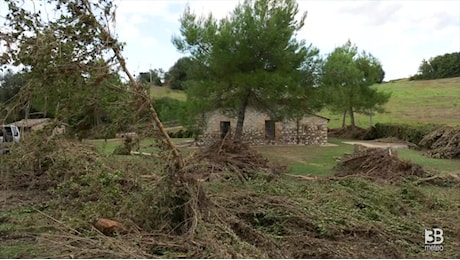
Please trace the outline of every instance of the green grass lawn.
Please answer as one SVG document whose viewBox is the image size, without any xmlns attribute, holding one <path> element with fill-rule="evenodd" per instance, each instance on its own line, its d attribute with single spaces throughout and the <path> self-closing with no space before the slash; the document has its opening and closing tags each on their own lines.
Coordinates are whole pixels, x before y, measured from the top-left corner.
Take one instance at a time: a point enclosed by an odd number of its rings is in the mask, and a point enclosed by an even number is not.
<svg viewBox="0 0 460 260">
<path fill-rule="evenodd" d="M 122 139 L 106 139 L 108 140 L 100 139 L 94 139 L 92 140 L 87 140 L 86 142 L 90 143 L 96 146 L 99 151 L 104 155 L 111 155 L 115 149 L 117 147 L 123 143 Z M 146 138 L 141 140 L 139 152 L 152 153 L 158 153 L 158 149 L 155 145 L 155 138 Z M 178 143 L 192 141 L 194 138 L 172 138 L 173 143 Z"/>
<path fill-rule="evenodd" d="M 445 124 L 455 126 L 460 124 L 460 77 L 434 80 L 410 81 L 405 79 L 374 86 L 379 90 L 392 94 L 390 101 L 385 105 L 386 113 L 375 115 L 373 118 L 373 124 L 378 123 L 395 123 L 399 124 L 403 123 L 408 124 L 426 123 Z M 334 115 L 325 110 L 317 114 L 325 116 L 331 119 L 328 126 L 332 128 L 341 127 L 342 118 L 341 115 Z M 358 125 L 365 128 L 369 126 L 369 116 L 357 114 L 356 119 Z M 350 123 L 348 117 L 346 122 Z"/>
<path fill-rule="evenodd" d="M 259 146 L 253 147 L 271 161 L 280 163 L 288 166 L 290 174 L 305 175 L 332 175 L 334 172 L 334 167 L 337 163 L 335 158 L 343 156 L 344 154 L 353 152 L 354 146 L 342 143 L 345 141 L 351 141 L 345 139 L 329 138 L 329 143 L 338 146 L 306 146 L 302 145 L 266 146 Z M 460 160 L 453 160 L 429 158 L 423 155 L 422 152 L 408 149 L 399 149 L 398 152 L 399 159 L 408 160 L 421 165 L 428 170 L 434 170 L 441 173 L 460 172 Z M 122 144 L 122 139 L 108 139 L 107 141 L 100 139 L 96 140 L 86 141 L 96 146 L 101 153 L 105 155 L 111 155 L 116 147 Z M 141 141 L 139 152 L 158 153 L 158 149 L 155 145 L 155 140 L 152 138 L 146 138 Z M 176 143 L 191 141 L 191 138 L 173 138 L 172 140 Z M 182 151 L 186 152 L 191 149 L 183 148 Z"/>
<path fill-rule="evenodd" d="M 254 148 L 272 161 L 288 165 L 290 174 L 305 175 L 332 175 L 334 172 L 334 167 L 337 163 L 335 158 L 343 156 L 345 153 L 353 153 L 354 145 L 344 144 L 343 141 L 350 141 L 342 139 L 329 138 L 329 143 L 338 145 L 336 146 L 306 146 L 298 145 L 282 146 L 260 146 Z M 433 170 L 443 174 L 448 173 L 460 173 L 460 160 L 437 159 L 424 156 L 422 152 L 408 149 L 398 149 L 398 155 L 400 159 L 407 160 L 419 164 L 427 170 Z"/>
<path fill-rule="evenodd" d="M 399 149 L 398 152 L 398 157 L 401 159 L 408 160 L 415 163 L 419 164 L 428 170 L 433 170 L 437 171 L 441 173 L 460 173 L 460 159 L 442 159 L 430 158 L 423 155 L 422 152 L 408 149 Z"/>
<path fill-rule="evenodd" d="M 336 144 L 339 146 L 310 146 L 298 145 L 276 146 L 260 146 L 255 148 L 270 160 L 283 164 L 287 164 L 289 167 L 289 173 L 301 175 L 333 175 L 333 168 L 336 164 L 335 157 L 340 157 L 346 152 L 353 152 L 353 145 L 342 144 L 343 139 L 336 139 L 330 138 L 329 143 Z"/>
</svg>

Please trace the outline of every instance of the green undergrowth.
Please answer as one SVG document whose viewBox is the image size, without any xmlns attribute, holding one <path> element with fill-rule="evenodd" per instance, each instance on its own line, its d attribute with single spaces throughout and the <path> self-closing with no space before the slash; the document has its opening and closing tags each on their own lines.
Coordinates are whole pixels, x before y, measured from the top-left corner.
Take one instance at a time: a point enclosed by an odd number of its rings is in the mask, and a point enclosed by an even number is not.
<svg viewBox="0 0 460 260">
<path fill-rule="evenodd" d="M 0 217 L 0 257 L 117 258 L 368 258 L 441 258 L 458 257 L 460 226 L 458 221 L 460 200 L 459 184 L 454 182 L 449 185 L 436 185 L 414 179 L 402 180 L 393 184 L 377 183 L 360 178 L 333 178 L 329 177 L 307 180 L 287 175 L 273 176 L 261 173 L 244 182 L 230 173 L 211 182 L 196 181 L 195 177 L 204 171 L 212 170 L 205 167 L 195 167 L 193 160 L 187 160 L 187 171 L 181 186 L 171 181 L 177 173 L 168 166 L 168 157 L 114 156 L 102 155 L 94 145 L 62 139 L 45 139 L 37 137 L 11 153 L 1 157 L 2 203 Z M 424 230 L 434 227 L 444 228 L 444 252 L 424 252 Z M 117 233 L 107 236 L 101 234 L 91 225 L 100 217 L 119 221 L 127 227 L 128 233 Z M 332 150 L 322 150 L 319 154 L 328 153 L 333 157 Z"/>
</svg>

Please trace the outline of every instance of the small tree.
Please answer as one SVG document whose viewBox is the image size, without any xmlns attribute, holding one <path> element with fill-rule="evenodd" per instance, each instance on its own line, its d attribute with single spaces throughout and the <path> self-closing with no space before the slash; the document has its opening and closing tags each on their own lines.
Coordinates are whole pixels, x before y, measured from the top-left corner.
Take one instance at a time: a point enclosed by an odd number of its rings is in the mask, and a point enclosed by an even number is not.
<svg viewBox="0 0 460 260">
<path fill-rule="evenodd" d="M 378 111 L 382 111 L 383 105 L 390 99 L 390 94 L 379 92 L 371 86 L 381 80 L 382 75 L 384 75 L 382 67 L 379 61 L 370 54 L 364 52 L 358 53 L 357 47 L 349 41 L 342 46 L 335 49 L 332 53 L 328 55 L 327 60 L 323 68 L 323 75 L 322 80 L 323 90 L 327 97 L 328 106 L 331 111 L 337 113 L 343 113 L 343 127 L 345 124 L 345 115 L 350 115 L 351 124 L 354 128 L 356 126 L 354 114 L 360 112 L 371 114 Z"/>
</svg>

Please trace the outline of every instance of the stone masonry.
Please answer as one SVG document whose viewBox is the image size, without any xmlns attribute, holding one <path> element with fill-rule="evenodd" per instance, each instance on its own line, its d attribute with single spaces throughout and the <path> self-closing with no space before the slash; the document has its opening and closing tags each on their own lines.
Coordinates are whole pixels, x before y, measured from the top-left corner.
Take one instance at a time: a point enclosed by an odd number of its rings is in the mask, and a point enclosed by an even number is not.
<svg viewBox="0 0 460 260">
<path fill-rule="evenodd" d="M 275 122 L 275 138 L 266 138 L 265 120 L 271 120 L 269 115 L 250 108 L 246 112 L 244 123 L 243 135 L 242 137 L 244 141 L 252 145 L 279 144 L 292 144 L 321 145 L 327 143 L 327 127 L 328 119 L 313 114 L 309 116 L 305 117 L 300 120 L 287 120 L 280 122 Z M 208 145 L 221 138 L 221 130 L 220 126 L 221 122 L 230 122 L 230 133 L 234 134 L 237 122 L 236 118 L 215 111 L 206 115 L 206 124 L 203 130 L 203 134 L 199 138 L 199 144 Z"/>
</svg>

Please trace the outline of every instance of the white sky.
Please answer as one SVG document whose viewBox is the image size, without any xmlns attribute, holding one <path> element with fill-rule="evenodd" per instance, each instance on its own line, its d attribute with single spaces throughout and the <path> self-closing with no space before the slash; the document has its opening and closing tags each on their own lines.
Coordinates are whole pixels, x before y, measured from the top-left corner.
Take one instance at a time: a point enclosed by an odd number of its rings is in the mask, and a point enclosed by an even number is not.
<svg viewBox="0 0 460 260">
<path fill-rule="evenodd" d="M 298 0 L 301 14 L 306 11 L 308 13 L 305 25 L 298 37 L 320 49 L 321 55 L 326 55 L 349 39 L 361 49 L 371 53 L 380 60 L 386 73 L 385 80 L 404 78 L 414 74 L 422 60 L 439 55 L 460 51 L 460 0 L 402 0 L 398 1 L 386 0 L 339 0 Z M 179 19 L 187 5 L 198 15 L 206 15 L 210 12 L 217 18 L 221 18 L 230 13 L 237 4 L 237 0 L 115 0 L 117 7 L 117 23 L 116 30 L 121 41 L 127 43 L 123 53 L 127 60 L 129 69 L 135 74 L 157 68 L 167 70 L 181 57 L 186 55 L 177 51 L 171 41 L 172 35 L 179 35 Z M 0 13 L 5 12 L 5 4 L 0 2 Z M 37 0 L 38 3 L 46 0 Z"/>
<path fill-rule="evenodd" d="M 380 60 L 386 73 L 385 80 L 403 78 L 415 74 L 422 60 L 442 54 L 460 51 L 460 0 L 427 0 L 423 1 L 407 0 L 396 1 L 386 0 L 357 1 L 343 0 L 339 1 L 325 0 L 298 0 L 300 12 L 308 12 L 305 26 L 297 37 L 303 39 L 320 49 L 322 55 L 326 55 L 336 47 L 342 45 L 349 39 L 361 49 L 370 52 Z M 231 12 L 238 2 L 237 0 L 191 0 L 187 1 L 175 0 L 117 0 L 117 30 L 121 41 L 127 42 L 124 54 L 128 61 L 128 66 L 135 74 L 157 68 L 169 69 L 179 57 L 186 55 L 178 52 L 170 41 L 173 34 L 179 35 L 179 19 L 187 3 L 195 13 L 205 15 L 210 12 L 219 19 Z"/>
</svg>

